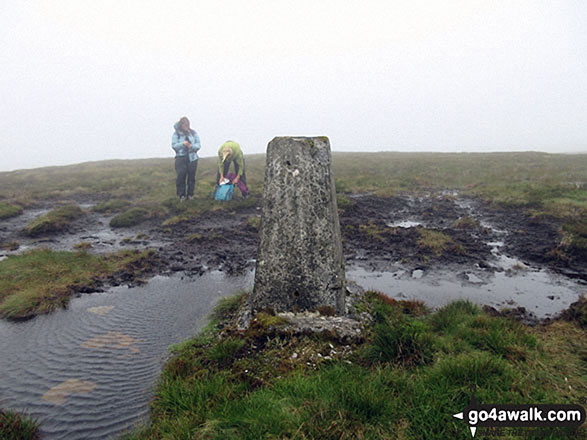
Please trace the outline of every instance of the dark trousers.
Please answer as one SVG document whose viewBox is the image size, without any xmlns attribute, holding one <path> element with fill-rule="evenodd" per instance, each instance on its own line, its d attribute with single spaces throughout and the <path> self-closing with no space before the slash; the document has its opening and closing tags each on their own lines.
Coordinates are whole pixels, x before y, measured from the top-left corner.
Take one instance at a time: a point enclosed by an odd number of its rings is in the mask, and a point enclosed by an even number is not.
<svg viewBox="0 0 587 440">
<path fill-rule="evenodd" d="M 177 175 L 176 183 L 177 195 L 180 196 L 193 196 L 195 184 L 195 175 L 196 173 L 198 160 L 190 162 L 188 156 L 175 157 L 175 168 Z M 187 194 L 186 191 L 186 177 L 187 179 Z"/>
<path fill-rule="evenodd" d="M 225 176 L 228 174 L 231 162 L 225 160 L 223 170 L 223 175 Z M 243 171 L 241 176 L 239 180 L 243 182 L 246 186 L 246 184 L 245 161 L 243 156 Z M 232 161 L 234 162 L 235 174 L 238 175 L 240 169 L 239 165 L 236 161 Z M 220 173 L 218 169 L 216 180 L 216 184 L 218 184 L 220 177 Z"/>
</svg>

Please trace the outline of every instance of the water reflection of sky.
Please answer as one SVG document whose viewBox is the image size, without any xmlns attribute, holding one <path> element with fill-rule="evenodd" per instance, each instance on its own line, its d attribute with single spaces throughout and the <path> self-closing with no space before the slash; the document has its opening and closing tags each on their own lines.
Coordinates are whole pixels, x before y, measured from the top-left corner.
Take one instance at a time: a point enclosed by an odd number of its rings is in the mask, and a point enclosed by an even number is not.
<svg viewBox="0 0 587 440">
<path fill-rule="evenodd" d="M 196 278 L 168 277 L 156 276 L 147 285 L 133 288 L 121 287 L 73 299 L 68 310 L 62 310 L 21 323 L 0 322 L 0 407 L 24 411 L 41 421 L 42 439 L 104 439 L 119 433 L 147 416 L 149 402 L 169 345 L 180 342 L 197 333 L 206 322 L 206 318 L 219 298 L 252 287 L 252 274 L 242 277 L 225 277 L 221 272 L 213 272 Z"/>
<path fill-rule="evenodd" d="M 144 419 L 148 413 L 148 405 L 169 345 L 187 339 L 201 329 L 214 305 L 222 297 L 253 286 L 253 272 L 243 277 L 227 277 L 216 271 L 194 278 L 156 276 L 147 285 L 133 288 L 121 287 L 73 299 L 69 308 L 22 323 L 0 322 L 0 407 L 25 411 L 42 422 L 41 431 L 44 439 L 100 439 L 115 435 Z M 451 270 L 407 269 L 399 266 L 388 272 L 371 272 L 356 266 L 347 267 L 347 277 L 366 289 L 376 289 L 396 299 L 417 299 L 434 308 L 458 299 L 468 299 L 478 304 L 487 304 L 497 308 L 523 306 L 540 317 L 550 316 L 567 307 L 586 289 L 585 285 L 545 270 L 533 270 L 513 259 L 497 255 L 501 271 L 495 272 L 467 266 Z"/>
<path fill-rule="evenodd" d="M 532 270 L 521 267 L 520 270 L 506 270 L 499 272 L 474 271 L 469 267 L 463 266 L 462 270 L 452 271 L 436 270 L 428 272 L 419 270 L 417 274 L 399 269 L 393 272 L 372 272 L 359 267 L 347 268 L 347 277 L 366 289 L 378 290 L 393 298 L 422 300 L 432 308 L 440 307 L 454 300 L 467 299 L 480 305 L 486 304 L 498 308 L 510 308 L 521 306 L 541 318 L 551 316 L 564 309 L 568 308 L 571 303 L 576 301 L 580 293 L 587 293 L 587 287 L 575 281 L 545 270 Z"/>
</svg>

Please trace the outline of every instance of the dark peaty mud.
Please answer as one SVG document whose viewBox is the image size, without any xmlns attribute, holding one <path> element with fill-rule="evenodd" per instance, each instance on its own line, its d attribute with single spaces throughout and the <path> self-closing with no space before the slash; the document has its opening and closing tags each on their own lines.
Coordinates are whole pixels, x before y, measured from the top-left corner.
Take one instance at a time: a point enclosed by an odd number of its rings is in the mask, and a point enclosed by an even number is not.
<svg viewBox="0 0 587 440">
<path fill-rule="evenodd" d="M 351 202 L 339 208 L 339 212 L 346 264 L 357 264 L 371 270 L 385 271 L 395 263 L 400 263 L 408 268 L 419 269 L 440 267 L 449 268 L 453 265 L 464 265 L 491 270 L 496 256 L 493 251 L 495 242 L 503 243 L 500 251 L 529 265 L 548 268 L 587 281 L 587 261 L 582 261 L 557 258 L 560 241 L 559 224 L 554 218 L 534 218 L 518 209 L 496 209 L 480 201 L 445 195 L 415 198 L 408 195 L 385 198 L 368 195 L 351 197 Z M 211 270 L 220 270 L 230 274 L 239 274 L 254 268 L 259 236 L 257 223 L 250 220 L 261 215 L 260 207 L 220 213 L 210 212 L 170 227 L 158 227 L 148 232 L 151 237 L 170 243 L 159 248 L 158 255 L 170 271 L 184 271 L 195 274 Z M 439 237 L 442 243 L 435 242 Z"/>
<path fill-rule="evenodd" d="M 456 264 L 491 270 L 496 257 L 492 244 L 500 243 L 500 253 L 538 267 L 548 267 L 566 275 L 587 281 L 587 260 L 579 258 L 560 258 L 560 225 L 555 219 L 544 217 L 534 218 L 520 209 L 495 208 L 478 200 L 467 199 L 454 194 L 443 194 L 424 197 L 405 195 L 384 198 L 371 195 L 348 196 L 350 201 L 339 207 L 339 212 L 346 265 L 360 265 L 369 270 L 386 271 L 393 264 L 403 264 L 407 269 L 448 268 Z M 162 219 L 154 219 L 132 228 L 111 229 L 108 225 L 109 218 L 91 213 L 74 222 L 68 231 L 27 242 L 19 231 L 28 219 L 27 212 L 18 218 L 0 224 L 0 247 L 14 241 L 21 242 L 21 250 L 43 246 L 55 249 L 71 249 L 81 241 L 90 243 L 90 252 L 114 251 L 125 248 L 154 249 L 151 273 L 167 274 L 181 271 L 193 276 L 214 270 L 236 275 L 254 269 L 258 243 L 261 208 L 257 206 L 227 211 L 211 211 L 177 224 L 162 225 Z M 131 283 L 133 276 L 130 271 L 112 281 Z M 9 254 L 15 252 L 4 248 L 0 254 Z"/>
</svg>

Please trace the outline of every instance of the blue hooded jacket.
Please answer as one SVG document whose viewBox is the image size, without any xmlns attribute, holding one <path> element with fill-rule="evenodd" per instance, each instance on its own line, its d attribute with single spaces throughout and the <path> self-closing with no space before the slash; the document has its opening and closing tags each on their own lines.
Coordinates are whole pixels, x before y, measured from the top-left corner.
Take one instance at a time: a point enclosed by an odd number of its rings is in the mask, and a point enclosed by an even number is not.
<svg viewBox="0 0 587 440">
<path fill-rule="evenodd" d="M 180 122 L 176 122 L 174 126 L 175 131 L 172 137 L 172 147 L 176 153 L 176 157 L 181 157 L 189 155 L 190 163 L 198 159 L 197 151 L 201 148 L 200 139 L 197 133 L 192 129 L 190 129 L 190 133 L 186 135 L 183 131 L 180 130 Z M 190 150 L 182 143 L 187 140 L 192 144 L 192 149 Z"/>
</svg>

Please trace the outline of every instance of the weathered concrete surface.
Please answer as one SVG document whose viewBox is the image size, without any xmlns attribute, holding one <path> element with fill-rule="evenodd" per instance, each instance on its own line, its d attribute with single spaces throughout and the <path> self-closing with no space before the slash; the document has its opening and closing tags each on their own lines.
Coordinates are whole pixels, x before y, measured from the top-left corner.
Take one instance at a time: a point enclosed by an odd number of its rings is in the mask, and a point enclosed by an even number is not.
<svg viewBox="0 0 587 440">
<path fill-rule="evenodd" d="M 345 283 L 344 264 L 334 182 L 331 167 L 330 141 L 325 137 L 277 137 L 269 143 L 267 152 L 261 234 L 257 260 L 254 289 L 248 301 L 253 310 L 269 308 L 277 312 L 298 311 L 313 311 L 322 306 L 331 307 L 335 314 L 345 314 Z"/>
</svg>

